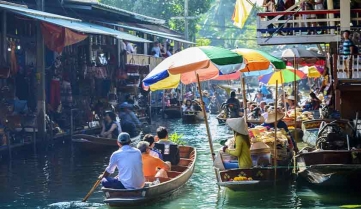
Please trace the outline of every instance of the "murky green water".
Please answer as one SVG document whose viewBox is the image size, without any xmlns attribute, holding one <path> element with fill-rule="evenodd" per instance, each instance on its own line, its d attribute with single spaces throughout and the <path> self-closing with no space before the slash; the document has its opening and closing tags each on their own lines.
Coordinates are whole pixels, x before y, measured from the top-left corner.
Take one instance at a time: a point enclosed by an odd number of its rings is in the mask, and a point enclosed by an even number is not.
<svg viewBox="0 0 361 209">
<path fill-rule="evenodd" d="M 98 189 L 85 205 L 80 201 L 92 186 L 97 177 L 106 167 L 111 152 L 89 153 L 81 153 L 68 142 L 61 142 L 51 146 L 39 148 L 35 151 L 31 148 L 18 152 L 14 152 L 11 159 L 0 159 L 0 208 L 49 208 L 53 209 L 84 208 L 108 208 L 102 203 L 103 195 Z M 160 209 L 171 208 L 202 208 L 206 209 L 213 208 L 312 208 L 338 208 L 342 205 L 348 205 L 361 204 L 360 191 L 341 191 L 337 189 L 327 190 L 312 190 L 308 188 L 291 184 L 267 189 L 262 191 L 254 191 L 234 192 L 223 189 L 218 191 L 211 162 L 205 128 L 204 124 L 190 125 L 183 125 L 180 120 L 161 122 L 171 130 L 184 134 L 184 139 L 190 145 L 195 146 L 198 150 L 198 157 L 195 172 L 187 184 L 170 197 L 144 207 L 134 207 L 138 208 Z M 217 125 L 217 121 L 212 117 L 210 124 L 215 147 L 219 149 L 218 141 L 230 135 L 226 127 Z"/>
</svg>

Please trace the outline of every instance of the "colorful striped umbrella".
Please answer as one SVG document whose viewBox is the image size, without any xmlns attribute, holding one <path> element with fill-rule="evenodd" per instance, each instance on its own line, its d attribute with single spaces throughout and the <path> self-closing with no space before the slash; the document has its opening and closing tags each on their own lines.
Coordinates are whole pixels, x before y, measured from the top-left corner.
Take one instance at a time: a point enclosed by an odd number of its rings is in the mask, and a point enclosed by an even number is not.
<svg viewBox="0 0 361 209">
<path fill-rule="evenodd" d="M 308 78 L 317 78 L 321 77 L 321 73 L 319 71 L 316 66 L 309 66 L 311 67 L 306 66 L 299 69 L 306 74 Z"/>
<path fill-rule="evenodd" d="M 245 68 L 241 69 L 241 72 L 247 72 L 264 70 L 268 70 L 269 68 L 278 69 L 285 69 L 286 67 L 286 63 L 282 60 L 275 57 L 268 53 L 259 50 L 243 48 L 239 48 L 232 51 L 236 52 L 243 56 L 245 64 Z"/>
<path fill-rule="evenodd" d="M 143 79 L 143 86 L 153 91 L 163 89 L 176 88 L 181 81 L 184 84 L 188 84 L 196 82 L 196 74 L 200 76 L 200 81 L 204 81 L 216 78 L 221 74 L 229 74 L 234 73 L 240 69 L 244 68 L 243 57 L 236 53 L 223 48 L 210 46 L 204 46 L 200 47 L 194 47 L 188 48 L 169 57 L 164 60 Z"/>
<path fill-rule="evenodd" d="M 294 75 L 296 72 L 296 80 L 300 80 L 306 78 L 306 74 L 299 70 L 287 69 L 283 69 L 285 70 L 279 70 L 269 74 L 264 75 L 259 77 L 259 81 L 263 83 L 271 85 L 275 85 L 277 80 L 278 80 L 278 83 L 282 84 L 292 82 L 296 81 L 295 80 L 295 75 Z"/>
</svg>

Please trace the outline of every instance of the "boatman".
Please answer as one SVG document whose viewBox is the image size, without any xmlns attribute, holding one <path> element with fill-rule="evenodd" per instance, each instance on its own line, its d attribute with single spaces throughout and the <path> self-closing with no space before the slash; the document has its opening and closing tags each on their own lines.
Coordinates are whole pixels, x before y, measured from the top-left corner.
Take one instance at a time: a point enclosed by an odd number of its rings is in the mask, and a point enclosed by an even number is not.
<svg viewBox="0 0 361 209">
<path fill-rule="evenodd" d="M 102 181 L 102 185 L 107 188 L 120 189 L 139 189 L 144 187 L 145 179 L 143 173 L 143 168 L 142 157 L 141 152 L 137 149 L 130 146 L 131 141 L 128 133 L 121 132 L 118 137 L 117 143 L 120 149 L 116 151 L 111 155 L 109 164 L 105 171 L 104 170 L 104 175 L 101 175 Z M 114 173 L 116 168 L 118 169 L 118 176 L 114 178 L 109 175 Z"/>
</svg>

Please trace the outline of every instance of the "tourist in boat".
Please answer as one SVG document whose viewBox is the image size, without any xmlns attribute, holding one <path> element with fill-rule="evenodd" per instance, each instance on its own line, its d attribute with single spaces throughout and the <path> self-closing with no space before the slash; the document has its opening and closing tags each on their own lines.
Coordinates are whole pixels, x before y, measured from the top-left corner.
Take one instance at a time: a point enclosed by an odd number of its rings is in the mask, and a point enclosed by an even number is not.
<svg viewBox="0 0 361 209">
<path fill-rule="evenodd" d="M 240 102 L 236 97 L 236 92 L 234 91 L 232 91 L 230 97 L 226 102 L 230 112 L 228 113 L 230 113 L 229 117 L 231 118 L 235 118 L 239 117 L 240 108 L 241 108 Z"/>
<path fill-rule="evenodd" d="M 151 149 L 149 154 L 154 157 L 155 157 L 159 158 L 163 160 L 163 156 L 162 156 L 161 152 L 156 149 L 154 149 L 155 143 L 155 139 L 153 135 L 151 134 L 147 134 L 143 137 L 143 141 L 144 141 L 148 142 Z"/>
<path fill-rule="evenodd" d="M 138 189 L 143 188 L 145 181 L 142 164 L 142 156 L 141 152 L 137 149 L 130 146 L 131 141 L 129 133 L 120 133 L 117 139 L 117 143 L 120 148 L 111 155 L 109 164 L 102 175 L 99 176 L 102 178 L 102 185 L 107 188 L 120 189 Z M 109 176 L 114 173 L 116 168 L 118 169 L 118 175 L 114 178 Z"/>
<path fill-rule="evenodd" d="M 193 102 L 189 99 L 188 98 L 182 107 L 182 111 L 185 112 L 192 112 L 194 111 L 192 103 Z"/>
<path fill-rule="evenodd" d="M 290 134 L 287 124 L 283 121 L 281 120 L 285 117 L 285 113 L 284 113 L 279 110 L 277 110 L 277 119 L 276 116 L 276 111 L 275 109 L 271 109 L 268 113 L 267 118 L 263 124 L 261 125 L 263 126 L 269 128 L 267 129 L 274 128 L 275 122 L 277 122 L 277 128 L 282 129 L 284 129 L 291 139 L 292 144 L 291 145 L 296 153 L 297 152 L 298 152 L 297 144 L 295 142 L 293 138 Z"/>
<path fill-rule="evenodd" d="M 225 146 L 223 148 L 223 152 L 227 153 L 234 156 L 238 157 L 238 167 L 241 169 L 247 169 L 253 167 L 250 151 L 251 144 L 246 121 L 245 121 L 244 117 L 240 117 L 242 118 L 235 118 L 227 119 L 226 123 L 227 123 L 230 128 L 234 131 L 234 135 L 235 147 L 233 150 L 231 147 Z"/>
<path fill-rule="evenodd" d="M 155 149 L 158 149 L 161 153 L 163 157 L 164 160 L 167 161 L 171 162 L 172 165 L 176 165 L 179 163 L 180 159 L 178 145 L 168 140 L 168 132 L 166 128 L 161 126 L 157 128 L 157 136 L 158 140 L 155 145 Z"/>
<path fill-rule="evenodd" d="M 258 120 L 256 121 L 264 122 L 264 119 L 262 115 L 261 110 L 259 107 L 255 107 L 257 108 L 254 108 L 252 112 L 248 114 L 248 120 Z"/>
<path fill-rule="evenodd" d="M 312 92 L 308 95 L 310 95 L 310 98 L 306 103 L 303 110 L 306 111 L 318 110 L 320 108 L 322 101 L 318 98 L 314 92 Z"/>
<path fill-rule="evenodd" d="M 150 155 L 151 149 L 149 143 L 145 141 L 142 141 L 138 143 L 137 148 L 141 151 L 142 155 L 143 169 L 143 173 L 145 177 L 161 177 L 166 178 L 168 177 L 167 172 L 168 171 L 169 171 L 171 166 L 167 163 L 157 157 L 152 156 Z"/>
<path fill-rule="evenodd" d="M 138 135 L 138 129 L 141 128 L 141 123 L 135 114 L 131 109 L 132 107 L 133 106 L 126 102 L 125 102 L 120 105 L 120 112 L 119 116 L 121 120 L 121 126 L 124 132 L 125 132 L 129 133 L 131 137 L 134 137 Z"/>
<path fill-rule="evenodd" d="M 120 128 L 117 123 L 115 113 L 111 112 L 106 112 L 104 118 L 104 120 L 102 124 L 102 130 L 100 135 L 103 137 L 107 138 L 111 138 L 115 139 L 118 137 Z"/>
<path fill-rule="evenodd" d="M 209 111 L 208 107 L 210 103 L 210 99 L 209 94 L 207 90 L 204 90 L 202 93 L 202 98 L 207 112 Z"/>
</svg>

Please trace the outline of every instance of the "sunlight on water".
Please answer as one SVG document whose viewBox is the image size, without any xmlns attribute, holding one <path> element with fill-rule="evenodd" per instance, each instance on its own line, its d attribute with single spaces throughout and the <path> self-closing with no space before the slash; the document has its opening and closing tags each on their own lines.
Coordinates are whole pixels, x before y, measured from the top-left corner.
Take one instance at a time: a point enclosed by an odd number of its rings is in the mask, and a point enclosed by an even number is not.
<svg viewBox="0 0 361 209">
<path fill-rule="evenodd" d="M 98 208 L 109 208 L 103 203 L 103 193 L 98 189 L 91 197 L 88 203 L 80 202 L 92 186 L 99 174 L 103 171 L 107 164 L 112 151 L 97 151 L 90 153 L 83 153 L 68 143 L 61 143 L 53 145 L 43 146 L 35 151 L 30 148 L 23 151 L 13 153 L 12 160 L 4 159 L 0 162 L 0 208 L 14 208 L 18 209 L 33 208 L 59 209 Z M 188 144 L 197 148 L 198 154 L 195 171 L 190 181 L 171 196 L 140 208 L 157 209 L 178 208 L 182 209 L 195 208 L 205 209 L 216 208 L 225 208 L 230 209 L 243 208 L 338 208 L 342 205 L 359 205 L 361 201 L 359 197 L 360 192 L 347 192 L 316 190 L 289 184 L 258 191 L 251 191 L 235 192 L 224 189 L 218 190 L 214 171 L 212 165 L 207 136 L 204 124 L 182 124 L 180 120 L 167 120 L 155 122 L 154 129 L 159 125 L 164 125 L 173 132 L 184 134 L 183 140 Z M 220 149 L 219 140 L 230 138 L 232 134 L 226 126 L 219 126 L 217 120 L 212 116 L 210 124 L 215 150 Z"/>
</svg>

